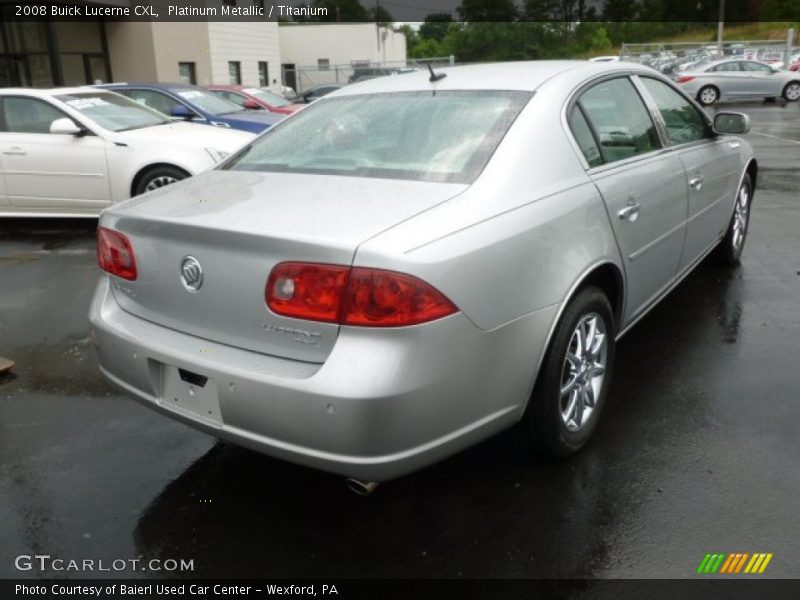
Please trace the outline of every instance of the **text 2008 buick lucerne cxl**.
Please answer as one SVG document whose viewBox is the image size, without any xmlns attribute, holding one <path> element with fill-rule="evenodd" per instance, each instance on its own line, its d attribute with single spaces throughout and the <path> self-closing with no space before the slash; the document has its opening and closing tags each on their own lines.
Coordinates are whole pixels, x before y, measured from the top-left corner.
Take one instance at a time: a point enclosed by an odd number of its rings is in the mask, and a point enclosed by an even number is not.
<svg viewBox="0 0 800 600">
<path fill-rule="evenodd" d="M 467 66 L 381 78 L 340 89 L 283 122 L 208 173 L 109 208 L 101 214 L 97 256 L 104 273 L 97 288 L 90 314 L 103 374 L 136 399 L 190 425 L 260 452 L 368 482 L 391 479 L 437 461 L 522 420 L 539 448 L 563 457 L 582 448 L 597 425 L 611 379 L 615 341 L 712 251 L 724 262 L 737 263 L 743 248 L 758 168 L 747 142 L 727 134 L 747 133 L 749 121 L 744 114 L 718 112 L 713 122 L 665 77 L 635 64 L 560 61 Z"/>
</svg>

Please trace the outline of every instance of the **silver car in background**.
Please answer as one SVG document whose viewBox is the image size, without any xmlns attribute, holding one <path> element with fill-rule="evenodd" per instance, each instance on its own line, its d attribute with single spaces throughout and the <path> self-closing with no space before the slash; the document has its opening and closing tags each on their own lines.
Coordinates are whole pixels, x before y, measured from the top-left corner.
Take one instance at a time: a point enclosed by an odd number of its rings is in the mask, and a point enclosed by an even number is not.
<svg viewBox="0 0 800 600">
<path fill-rule="evenodd" d="M 709 105 L 721 100 L 732 100 L 746 98 L 760 98 L 773 99 L 781 97 L 790 102 L 800 100 L 800 73 L 788 71 L 757 61 L 737 59 L 725 59 L 701 64 L 695 68 L 678 73 L 675 80 L 687 94 L 696 99 L 703 105 Z"/>
<path fill-rule="evenodd" d="M 617 340 L 713 250 L 723 262 L 737 263 L 744 244 L 758 168 L 748 143 L 724 133 L 746 133 L 750 123 L 745 115 L 720 112 L 713 122 L 666 78 L 648 68 L 633 64 L 559 61 L 467 66 L 375 79 L 335 91 L 267 132 L 213 171 L 105 210 L 100 219 L 98 258 L 103 271 L 89 314 L 104 376 L 142 403 L 202 430 L 266 454 L 369 482 L 393 478 L 438 461 L 522 420 L 540 449 L 552 455 L 569 456 L 588 442 L 606 401 Z"/>
</svg>

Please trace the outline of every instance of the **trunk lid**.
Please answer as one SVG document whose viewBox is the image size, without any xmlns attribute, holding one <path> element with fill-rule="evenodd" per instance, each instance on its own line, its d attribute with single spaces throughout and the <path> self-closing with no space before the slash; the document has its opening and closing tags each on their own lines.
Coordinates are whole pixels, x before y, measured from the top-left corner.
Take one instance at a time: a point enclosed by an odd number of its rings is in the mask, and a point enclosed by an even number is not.
<svg viewBox="0 0 800 600">
<path fill-rule="evenodd" d="M 111 276 L 115 298 L 124 310 L 160 325 L 209 340 L 262 353 L 311 362 L 323 362 L 335 343 L 339 325 L 299 320 L 276 315 L 267 308 L 264 295 L 267 278 L 274 264 L 288 260 L 350 265 L 359 244 L 390 227 L 462 192 L 467 185 L 334 176 L 224 171 L 211 171 L 158 191 L 128 200 L 104 212 L 100 224 L 123 232 L 132 242 L 138 269 L 137 281 L 127 281 Z M 187 256 L 196 259 L 202 270 L 202 285 L 194 292 L 182 282 L 182 265 Z"/>
</svg>

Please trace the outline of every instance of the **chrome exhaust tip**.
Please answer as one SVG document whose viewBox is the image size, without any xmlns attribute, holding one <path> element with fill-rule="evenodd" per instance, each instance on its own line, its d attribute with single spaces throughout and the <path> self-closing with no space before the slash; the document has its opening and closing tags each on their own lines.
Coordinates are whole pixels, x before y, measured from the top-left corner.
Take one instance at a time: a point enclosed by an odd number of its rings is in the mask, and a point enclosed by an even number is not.
<svg viewBox="0 0 800 600">
<path fill-rule="evenodd" d="M 361 496 L 369 496 L 378 486 L 380 482 L 365 482 L 351 478 L 347 478 L 345 481 L 346 486 L 354 493 Z"/>
</svg>

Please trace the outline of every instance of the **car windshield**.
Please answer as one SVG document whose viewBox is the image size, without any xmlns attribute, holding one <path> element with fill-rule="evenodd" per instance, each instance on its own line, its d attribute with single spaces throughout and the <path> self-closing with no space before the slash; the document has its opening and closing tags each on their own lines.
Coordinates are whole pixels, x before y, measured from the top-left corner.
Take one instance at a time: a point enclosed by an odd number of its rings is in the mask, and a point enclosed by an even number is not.
<svg viewBox="0 0 800 600">
<path fill-rule="evenodd" d="M 242 107 L 216 94 L 199 89 L 179 88 L 170 90 L 184 100 L 191 104 L 212 115 L 217 116 L 235 113 L 242 111 Z"/>
<path fill-rule="evenodd" d="M 266 90 L 258 88 L 246 88 L 244 92 L 255 97 L 256 97 L 270 105 L 280 107 L 287 106 L 291 104 L 288 100 Z"/>
<path fill-rule="evenodd" d="M 97 91 L 95 92 L 84 92 L 67 94 L 56 96 L 56 98 L 70 107 L 78 111 L 100 126 L 111 131 L 118 132 L 164 124 L 170 122 L 166 116 L 154 110 L 141 105 L 123 96 L 117 94 Z"/>
<path fill-rule="evenodd" d="M 532 94 L 518 91 L 420 91 L 412 92 L 345 96 L 327 99 L 313 104 L 260 137 L 226 165 L 225 169 L 274 172 L 311 173 L 461 183 L 471 183 L 480 173 L 518 114 Z"/>
</svg>

